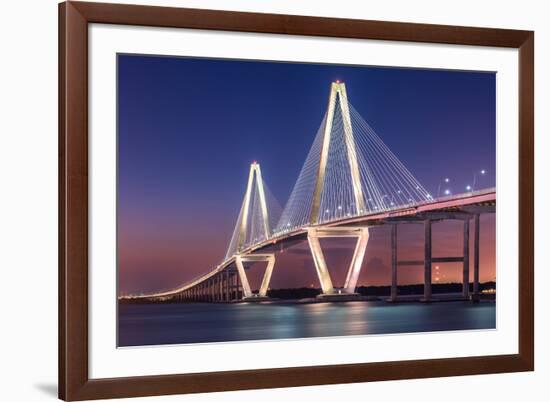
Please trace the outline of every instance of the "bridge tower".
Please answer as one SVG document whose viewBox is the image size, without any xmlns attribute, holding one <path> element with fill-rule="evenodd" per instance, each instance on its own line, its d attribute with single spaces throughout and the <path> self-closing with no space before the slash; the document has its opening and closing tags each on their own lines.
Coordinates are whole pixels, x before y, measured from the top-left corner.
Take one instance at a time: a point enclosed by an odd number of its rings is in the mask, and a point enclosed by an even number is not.
<svg viewBox="0 0 550 402">
<path fill-rule="evenodd" d="M 310 214 L 310 224 L 314 225 L 318 223 L 321 200 L 325 179 L 326 168 L 329 155 L 329 150 L 333 129 L 333 123 L 335 119 L 336 107 L 338 103 L 343 123 L 344 141 L 345 142 L 355 202 L 356 213 L 360 214 L 366 211 L 364 195 L 363 194 L 355 141 L 353 132 L 346 89 L 345 84 L 338 81 L 332 83 L 323 133 L 322 144 L 313 197 L 312 207 Z"/>
<path fill-rule="evenodd" d="M 308 241 L 322 289 L 322 297 L 340 293 L 353 294 L 357 284 L 369 237 L 368 227 L 348 228 L 315 227 L 319 222 L 319 215 L 331 140 L 333 133 L 333 124 L 338 109 L 343 125 L 343 139 L 345 146 L 357 216 L 367 211 L 362 187 L 356 146 L 345 84 L 337 81 L 332 83 L 323 133 L 322 142 L 309 220 L 311 226 L 308 230 Z M 337 292 L 334 288 L 326 262 L 321 247 L 319 239 L 323 237 L 327 238 L 344 237 L 356 237 L 357 241 L 352 259 L 343 288 Z"/>
<path fill-rule="evenodd" d="M 255 233 L 259 235 L 261 240 L 268 240 L 271 236 L 271 230 L 267 205 L 266 200 L 266 195 L 259 162 L 254 161 L 250 167 L 247 186 L 241 209 L 235 230 L 228 252 L 228 256 L 234 255 L 235 259 L 235 263 L 242 286 L 243 290 L 243 299 L 254 299 L 266 297 L 275 261 L 275 254 L 271 253 L 257 254 L 241 253 L 250 245 L 258 242 L 258 239 L 250 239 L 251 233 Z M 258 294 L 253 294 L 249 283 L 244 264 L 246 262 L 266 262 L 267 266 L 263 278 Z M 259 219 L 253 220 L 259 214 Z"/>
<path fill-rule="evenodd" d="M 238 227 L 239 229 L 237 245 L 237 251 L 241 249 L 245 244 L 249 222 L 252 195 L 254 188 L 254 178 L 256 181 L 256 185 L 259 201 L 259 205 L 261 213 L 263 235 L 265 239 L 269 238 L 271 234 L 267 207 L 264 186 L 261 173 L 260 165 L 255 161 L 251 164 L 250 168 L 247 187 L 241 209 L 241 213 L 239 217 Z"/>
</svg>

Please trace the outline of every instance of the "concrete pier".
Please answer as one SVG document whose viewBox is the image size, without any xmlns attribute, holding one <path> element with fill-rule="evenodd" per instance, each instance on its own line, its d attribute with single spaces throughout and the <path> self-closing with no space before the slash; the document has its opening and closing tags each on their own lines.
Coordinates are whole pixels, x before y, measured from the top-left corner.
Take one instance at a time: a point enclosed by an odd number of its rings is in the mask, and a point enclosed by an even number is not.
<svg viewBox="0 0 550 402">
<path fill-rule="evenodd" d="M 432 222 L 429 218 L 424 221 L 424 287 L 424 294 L 423 301 L 430 301 L 432 296 L 431 284 L 432 280 Z"/>
<path fill-rule="evenodd" d="M 392 224 L 391 227 L 391 288 L 390 301 L 394 302 L 397 298 L 397 283 L 398 279 L 397 274 L 397 224 Z"/>
</svg>

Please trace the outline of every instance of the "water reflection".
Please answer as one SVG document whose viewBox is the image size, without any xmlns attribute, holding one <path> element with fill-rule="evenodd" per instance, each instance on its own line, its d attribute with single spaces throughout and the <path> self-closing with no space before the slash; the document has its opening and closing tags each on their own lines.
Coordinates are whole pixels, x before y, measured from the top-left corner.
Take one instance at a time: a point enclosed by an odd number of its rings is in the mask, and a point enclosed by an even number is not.
<svg viewBox="0 0 550 402">
<path fill-rule="evenodd" d="M 252 303 L 230 304 L 208 304 L 204 303 L 174 304 L 149 304 L 121 305 L 119 311 L 119 346 L 126 346 L 233 341 L 298 338 L 374 334 L 404 333 L 430 331 L 496 328 L 495 303 L 489 302 L 474 304 L 466 302 L 452 302 L 428 304 L 413 303 L 409 304 L 388 304 L 384 302 L 349 302 L 345 303 L 282 304 L 258 304 Z"/>
</svg>

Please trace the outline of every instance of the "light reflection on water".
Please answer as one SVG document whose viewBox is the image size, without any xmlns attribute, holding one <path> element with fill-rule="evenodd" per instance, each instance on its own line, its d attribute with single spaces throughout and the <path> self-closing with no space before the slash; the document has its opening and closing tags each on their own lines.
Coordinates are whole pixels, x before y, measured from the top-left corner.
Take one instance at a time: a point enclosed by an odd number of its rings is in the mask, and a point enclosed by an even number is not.
<svg viewBox="0 0 550 402">
<path fill-rule="evenodd" d="M 348 302 L 344 303 L 281 304 L 268 305 L 251 303 L 229 304 L 186 303 L 178 304 L 121 304 L 119 310 L 119 346 L 127 346 L 194 343 L 297 338 L 376 334 L 405 333 L 414 332 L 495 328 L 496 319 L 494 302 L 484 302 L 477 304 L 466 302 L 388 304 L 384 302 Z"/>
</svg>

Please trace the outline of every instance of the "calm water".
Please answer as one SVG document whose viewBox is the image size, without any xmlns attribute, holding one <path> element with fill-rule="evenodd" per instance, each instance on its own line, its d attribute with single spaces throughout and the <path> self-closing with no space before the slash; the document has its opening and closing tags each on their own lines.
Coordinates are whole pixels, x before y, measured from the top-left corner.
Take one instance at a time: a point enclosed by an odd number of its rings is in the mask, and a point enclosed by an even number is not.
<svg viewBox="0 0 550 402">
<path fill-rule="evenodd" d="M 193 303 L 185 304 L 123 304 L 119 306 L 119 346 L 129 346 L 274 339 L 393 333 L 496 328 L 495 302 L 482 302 L 478 304 L 463 302 L 389 304 L 385 302 L 349 302 L 345 303 L 284 304 L 252 304 L 248 303 L 226 304 Z"/>
</svg>

